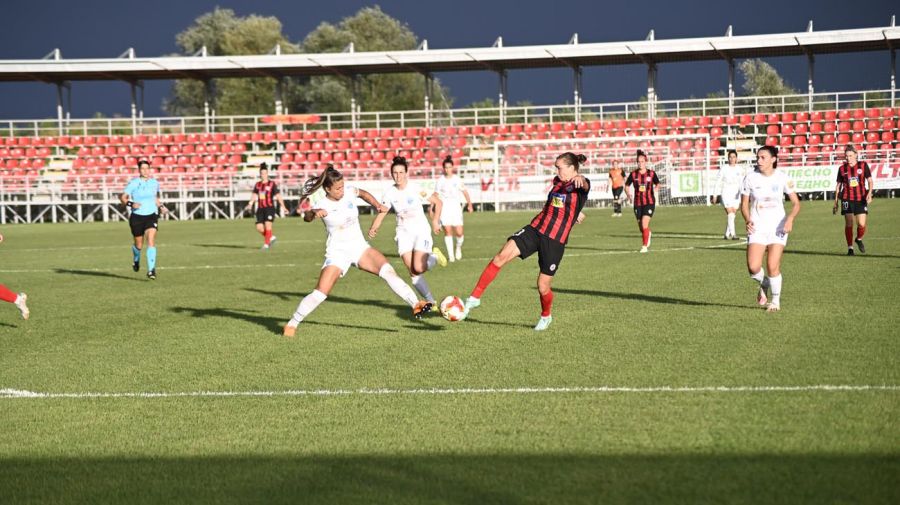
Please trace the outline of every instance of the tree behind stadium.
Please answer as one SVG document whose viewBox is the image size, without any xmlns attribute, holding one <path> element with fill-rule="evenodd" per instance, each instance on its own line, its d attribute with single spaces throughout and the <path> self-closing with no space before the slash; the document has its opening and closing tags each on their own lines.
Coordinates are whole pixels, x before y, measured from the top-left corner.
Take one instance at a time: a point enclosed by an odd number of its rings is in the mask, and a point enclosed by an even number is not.
<svg viewBox="0 0 900 505">
<path fill-rule="evenodd" d="M 205 45 L 209 55 L 233 55 L 266 54 L 278 43 L 283 53 L 313 53 L 342 52 L 352 41 L 355 51 L 375 51 L 415 49 L 418 43 L 415 35 L 406 25 L 384 13 L 377 6 L 364 8 L 336 25 L 324 22 L 306 36 L 302 44 L 293 44 L 282 32 L 282 23 L 275 17 L 250 16 L 238 18 L 232 10 L 218 8 L 197 18 L 193 24 L 176 36 L 177 43 L 184 54 L 194 54 Z M 350 106 L 350 79 L 328 75 L 306 78 L 285 79 L 284 102 L 288 112 L 346 112 Z M 365 110 L 390 110 L 421 109 L 423 105 L 424 81 L 420 74 L 369 75 L 360 78 L 359 98 Z M 275 80 L 271 78 L 244 78 L 240 79 L 214 79 L 215 108 L 218 115 L 270 114 L 274 112 L 274 98 Z M 175 83 L 170 96 L 164 103 L 165 110 L 171 115 L 203 115 L 204 83 L 194 80 L 180 80 Z M 446 90 L 436 81 L 434 97 L 447 96 Z"/>
</svg>

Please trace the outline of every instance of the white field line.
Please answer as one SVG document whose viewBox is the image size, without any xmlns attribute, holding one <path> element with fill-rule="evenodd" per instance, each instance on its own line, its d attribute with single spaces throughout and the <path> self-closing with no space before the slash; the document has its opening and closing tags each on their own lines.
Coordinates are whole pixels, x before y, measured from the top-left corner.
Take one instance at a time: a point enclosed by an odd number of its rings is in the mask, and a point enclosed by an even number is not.
<svg viewBox="0 0 900 505">
<path fill-rule="evenodd" d="M 731 393 L 782 393 L 805 392 L 900 392 L 900 385 L 806 385 L 802 386 L 695 386 L 620 387 L 614 386 L 580 387 L 526 387 L 504 388 L 431 388 L 397 389 L 390 388 L 336 389 L 264 391 L 204 391 L 182 392 L 110 392 L 52 393 L 13 389 L 0 389 L 0 399 L 65 399 L 126 398 L 148 399 L 152 398 L 281 397 L 373 396 L 430 396 L 453 395 L 519 395 L 542 394 L 622 394 L 633 393 L 656 394 Z"/>
<path fill-rule="evenodd" d="M 302 266 L 297 263 L 265 264 L 252 264 L 214 265 L 166 266 L 159 266 L 157 270 L 204 270 L 224 269 L 269 268 L 286 268 Z M 736 241 L 730 243 L 712 246 L 690 246 L 660 249 L 651 249 L 652 253 L 672 252 L 722 248 L 746 245 L 746 241 Z M 577 257 L 611 255 L 636 254 L 638 250 L 610 250 L 579 253 L 567 253 L 564 257 Z M 58 269 L 0 269 L 0 273 L 55 273 Z M 61 270 L 72 270 L 92 272 L 102 272 L 131 271 L 131 268 L 79 268 L 69 267 Z M 489 261 L 492 257 L 467 257 L 457 261 Z"/>
</svg>

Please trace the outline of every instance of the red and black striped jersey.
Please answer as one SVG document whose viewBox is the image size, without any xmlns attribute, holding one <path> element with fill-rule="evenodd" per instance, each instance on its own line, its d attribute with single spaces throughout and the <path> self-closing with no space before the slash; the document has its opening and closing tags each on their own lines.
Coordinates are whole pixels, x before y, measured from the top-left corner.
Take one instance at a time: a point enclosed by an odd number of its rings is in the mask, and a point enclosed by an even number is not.
<svg viewBox="0 0 900 505">
<path fill-rule="evenodd" d="M 279 190 L 276 183 L 270 180 L 268 182 L 264 183 L 260 181 L 256 183 L 252 193 L 258 195 L 258 199 L 257 208 L 271 208 L 275 206 L 275 195 L 279 195 Z"/>
<path fill-rule="evenodd" d="M 842 184 L 841 195 L 842 201 L 865 201 L 867 193 L 867 179 L 872 177 L 868 164 L 864 161 L 858 161 L 856 165 L 852 167 L 846 162 L 839 167 L 836 182 Z"/>
<path fill-rule="evenodd" d="M 654 189 L 660 182 L 656 172 L 648 169 L 645 173 L 641 174 L 639 170 L 634 170 L 628 177 L 625 184 L 633 186 L 634 194 L 634 207 L 655 204 Z"/>
<path fill-rule="evenodd" d="M 558 176 L 553 179 L 546 203 L 541 212 L 534 218 L 530 224 L 538 233 L 558 242 L 566 244 L 570 231 L 586 202 L 591 182 L 585 178 L 585 186 L 581 188 L 575 188 L 573 181 L 564 182 Z"/>
</svg>

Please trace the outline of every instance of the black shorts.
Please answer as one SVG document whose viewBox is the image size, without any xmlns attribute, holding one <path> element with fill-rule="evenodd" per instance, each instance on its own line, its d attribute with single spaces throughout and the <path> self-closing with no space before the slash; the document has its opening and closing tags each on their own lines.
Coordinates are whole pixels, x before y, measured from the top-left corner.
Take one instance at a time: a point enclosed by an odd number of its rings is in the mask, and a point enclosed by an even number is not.
<svg viewBox="0 0 900 505">
<path fill-rule="evenodd" d="M 140 215 L 133 213 L 129 218 L 129 223 L 133 237 L 142 237 L 148 229 L 158 229 L 158 214 L 146 215 Z"/>
<path fill-rule="evenodd" d="M 616 188 L 612 188 L 613 200 L 618 200 L 621 196 L 622 192 L 623 194 L 624 187 L 620 187 Z"/>
<path fill-rule="evenodd" d="M 652 218 L 654 214 L 655 210 L 655 204 L 647 204 L 649 205 L 637 206 L 634 207 L 634 211 L 635 217 L 639 220 L 644 216 L 648 216 Z"/>
<path fill-rule="evenodd" d="M 841 214 L 844 215 L 850 214 L 854 215 L 867 214 L 868 212 L 867 202 L 865 200 L 861 201 L 846 201 L 842 200 L 841 205 Z"/>
<path fill-rule="evenodd" d="M 520 252 L 520 259 L 526 259 L 537 251 L 540 272 L 546 275 L 553 276 L 557 270 L 564 254 L 565 245 L 537 232 L 535 228 L 529 225 L 523 228 L 508 238 L 515 242 Z"/>
<path fill-rule="evenodd" d="M 277 216 L 277 213 L 275 207 L 270 207 L 266 208 L 258 208 L 256 212 L 256 223 L 261 224 L 267 222 L 273 222 Z"/>
</svg>

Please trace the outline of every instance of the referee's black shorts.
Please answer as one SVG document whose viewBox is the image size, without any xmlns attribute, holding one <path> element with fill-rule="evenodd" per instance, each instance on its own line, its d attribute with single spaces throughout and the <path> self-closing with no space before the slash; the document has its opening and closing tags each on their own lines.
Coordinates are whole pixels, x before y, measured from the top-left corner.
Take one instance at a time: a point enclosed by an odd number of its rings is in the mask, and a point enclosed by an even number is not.
<svg viewBox="0 0 900 505">
<path fill-rule="evenodd" d="M 132 213 L 129 218 L 129 224 L 133 237 L 142 237 L 148 229 L 158 229 L 158 212 L 150 215 L 140 215 Z"/>
<path fill-rule="evenodd" d="M 277 215 L 276 209 L 273 207 L 269 207 L 265 208 L 258 208 L 256 212 L 256 224 L 261 224 L 267 222 L 273 222 Z"/>
<path fill-rule="evenodd" d="M 507 239 L 515 241 L 520 253 L 520 259 L 526 259 L 537 251 L 540 272 L 546 275 L 553 276 L 557 271 L 565 250 L 565 245 L 546 236 L 541 234 L 533 227 L 529 225 L 524 227 Z"/>
</svg>

